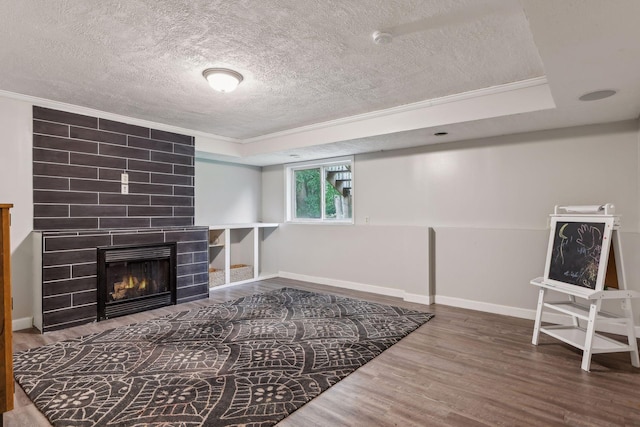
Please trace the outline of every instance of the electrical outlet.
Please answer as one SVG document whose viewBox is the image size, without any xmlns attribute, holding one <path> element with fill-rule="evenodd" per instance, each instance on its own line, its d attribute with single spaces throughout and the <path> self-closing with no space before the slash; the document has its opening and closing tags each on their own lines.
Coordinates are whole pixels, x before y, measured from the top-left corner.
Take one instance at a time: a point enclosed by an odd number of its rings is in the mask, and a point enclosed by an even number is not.
<svg viewBox="0 0 640 427">
<path fill-rule="evenodd" d="M 369 224 L 370 222 L 370 218 L 369 216 L 365 216 L 365 224 Z"/>
<path fill-rule="evenodd" d="M 128 184 L 121 184 L 121 194 L 129 194 L 129 188 Z"/>
</svg>

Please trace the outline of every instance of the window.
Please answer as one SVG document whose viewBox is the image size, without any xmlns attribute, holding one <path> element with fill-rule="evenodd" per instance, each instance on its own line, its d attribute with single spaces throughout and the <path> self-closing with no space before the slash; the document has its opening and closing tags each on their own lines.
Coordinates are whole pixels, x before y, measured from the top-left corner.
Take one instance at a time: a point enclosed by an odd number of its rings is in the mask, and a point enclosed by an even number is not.
<svg viewBox="0 0 640 427">
<path fill-rule="evenodd" d="M 287 220 L 291 222 L 353 223 L 353 157 L 315 162 L 309 162 L 287 165 L 286 169 L 287 183 Z"/>
</svg>

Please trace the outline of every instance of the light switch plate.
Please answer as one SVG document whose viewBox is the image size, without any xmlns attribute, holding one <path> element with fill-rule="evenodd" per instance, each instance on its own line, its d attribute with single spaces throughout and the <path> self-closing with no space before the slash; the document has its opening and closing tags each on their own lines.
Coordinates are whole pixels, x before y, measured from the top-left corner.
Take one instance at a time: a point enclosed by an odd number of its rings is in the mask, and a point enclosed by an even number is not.
<svg viewBox="0 0 640 427">
<path fill-rule="evenodd" d="M 128 184 L 129 180 L 128 180 L 129 178 L 127 173 L 122 173 L 121 176 L 121 183 L 124 184 Z"/>
</svg>

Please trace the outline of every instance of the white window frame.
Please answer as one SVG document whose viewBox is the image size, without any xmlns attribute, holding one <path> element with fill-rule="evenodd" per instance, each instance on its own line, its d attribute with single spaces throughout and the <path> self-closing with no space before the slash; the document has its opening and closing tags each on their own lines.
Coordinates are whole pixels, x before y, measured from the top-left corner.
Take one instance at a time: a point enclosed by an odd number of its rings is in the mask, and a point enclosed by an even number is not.
<svg viewBox="0 0 640 427">
<path fill-rule="evenodd" d="M 346 156 L 342 157 L 294 163 L 284 165 L 285 169 L 285 181 L 286 223 L 309 224 L 331 224 L 350 225 L 354 224 L 355 213 L 354 212 L 354 176 L 354 156 Z M 347 163 L 350 165 L 351 173 L 351 218 L 341 219 L 325 218 L 326 209 L 325 204 L 325 187 L 324 183 L 325 175 L 325 167 L 328 167 Z M 321 186 L 321 218 L 297 218 L 295 215 L 295 199 L 296 195 L 295 190 L 295 183 L 294 174 L 296 170 L 320 168 L 321 178 L 323 182 Z"/>
</svg>

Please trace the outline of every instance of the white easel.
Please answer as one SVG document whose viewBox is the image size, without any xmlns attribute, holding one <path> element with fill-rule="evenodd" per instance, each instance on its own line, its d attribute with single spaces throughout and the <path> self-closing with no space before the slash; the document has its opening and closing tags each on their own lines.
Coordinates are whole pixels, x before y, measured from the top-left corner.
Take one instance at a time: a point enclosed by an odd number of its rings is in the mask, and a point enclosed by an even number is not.
<svg viewBox="0 0 640 427">
<path fill-rule="evenodd" d="M 590 371 L 591 355 L 599 353 L 622 352 L 630 352 L 631 362 L 634 367 L 640 367 L 640 360 L 634 327 L 631 299 L 640 297 L 640 293 L 627 289 L 626 284 L 619 231 L 619 217 L 614 215 L 614 206 L 610 204 L 600 206 L 556 206 L 552 218 L 589 220 L 594 219 L 612 218 L 613 227 L 610 242 L 604 241 L 602 247 L 603 252 L 598 279 L 598 284 L 595 289 L 587 288 L 570 284 L 564 284 L 548 278 L 548 273 L 554 235 L 554 227 L 552 227 L 545 276 L 534 279 L 530 283 L 540 288 L 533 334 L 532 343 L 537 346 L 540 331 L 573 346 L 583 350 L 582 370 Z M 546 308 L 571 316 L 573 325 L 559 325 L 541 326 L 543 312 Z M 627 344 L 596 333 L 597 326 L 612 325 L 626 328 Z M 618 290 L 604 289 L 604 278 L 610 258 L 615 262 Z M 623 300 L 623 316 L 601 311 L 602 300 Z M 549 290 L 568 296 L 568 300 L 557 302 L 546 301 Z M 609 259 L 609 249 L 614 253 Z M 580 324 L 581 320 L 586 323 L 586 327 Z"/>
</svg>

